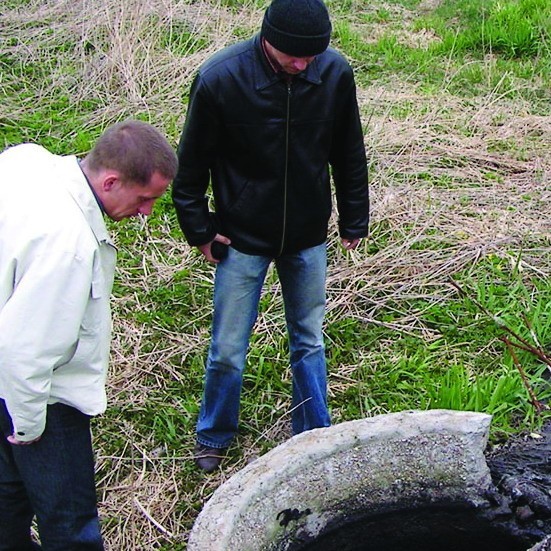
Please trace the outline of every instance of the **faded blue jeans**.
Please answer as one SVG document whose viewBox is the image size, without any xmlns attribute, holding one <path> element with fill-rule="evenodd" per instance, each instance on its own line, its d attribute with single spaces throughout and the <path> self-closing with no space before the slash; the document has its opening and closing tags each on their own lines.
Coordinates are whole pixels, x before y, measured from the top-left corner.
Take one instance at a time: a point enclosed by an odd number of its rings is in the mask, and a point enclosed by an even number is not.
<svg viewBox="0 0 551 551">
<path fill-rule="evenodd" d="M 61 404 L 49 405 L 47 411 L 46 429 L 39 441 L 28 445 L 11 445 L 5 437 L 12 433 L 12 423 L 4 401 L 0 399 L 0 551 L 24 551 L 38 549 L 46 551 L 103 551 L 103 546 L 97 513 L 93 455 L 90 431 L 90 418 L 74 408 Z M 30 528 L 35 515 L 42 546 L 31 543 Z"/>
<path fill-rule="evenodd" d="M 326 244 L 276 258 L 243 254 L 230 247 L 228 256 L 217 265 L 214 289 L 214 310 L 211 341 L 206 364 L 205 385 L 197 427 L 197 442 L 215 448 L 227 448 L 237 432 L 243 375 L 250 336 L 258 314 L 258 307 L 262 288 L 269 265 L 274 260 L 282 290 L 289 343 L 292 378 L 292 427 L 294 435 L 314 428 L 330 426 L 330 418 L 327 405 L 327 376 L 322 329 L 325 311 L 326 293 L 325 289 L 327 267 Z"/>
</svg>

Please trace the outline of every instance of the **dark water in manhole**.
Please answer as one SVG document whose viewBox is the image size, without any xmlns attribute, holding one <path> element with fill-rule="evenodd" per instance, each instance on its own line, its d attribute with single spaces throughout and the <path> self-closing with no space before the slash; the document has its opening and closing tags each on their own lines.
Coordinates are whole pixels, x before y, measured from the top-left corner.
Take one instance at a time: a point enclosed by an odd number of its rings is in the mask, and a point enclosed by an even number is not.
<svg viewBox="0 0 551 551">
<path fill-rule="evenodd" d="M 470 509 L 442 509 L 427 508 L 374 516 L 347 524 L 322 536 L 310 543 L 291 548 L 297 551 L 518 551 L 525 551 L 537 542 L 524 536 L 514 535 L 482 518 Z"/>
</svg>

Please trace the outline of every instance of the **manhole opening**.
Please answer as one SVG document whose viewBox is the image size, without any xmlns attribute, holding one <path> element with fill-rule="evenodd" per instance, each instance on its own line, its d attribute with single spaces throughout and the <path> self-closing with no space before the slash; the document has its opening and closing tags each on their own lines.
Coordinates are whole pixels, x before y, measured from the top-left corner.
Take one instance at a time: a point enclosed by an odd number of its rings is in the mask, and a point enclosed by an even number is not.
<svg viewBox="0 0 551 551">
<path fill-rule="evenodd" d="M 290 548 L 294 551 L 411 551 L 419 550 L 430 551 L 484 551 L 498 549 L 502 551 L 525 551 L 537 542 L 525 535 L 511 534 L 507 527 L 485 519 L 473 509 L 437 508 L 427 508 L 389 513 L 369 517 L 347 523 L 306 544 L 299 544 Z"/>
</svg>

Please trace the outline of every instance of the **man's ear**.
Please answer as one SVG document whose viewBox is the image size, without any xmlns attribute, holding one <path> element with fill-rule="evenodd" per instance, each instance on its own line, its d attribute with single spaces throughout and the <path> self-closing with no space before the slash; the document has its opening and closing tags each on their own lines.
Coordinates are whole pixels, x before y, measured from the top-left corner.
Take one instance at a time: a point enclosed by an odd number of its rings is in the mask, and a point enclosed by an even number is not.
<svg viewBox="0 0 551 551">
<path fill-rule="evenodd" d="M 117 176 L 113 174 L 109 174 L 104 177 L 102 185 L 102 189 L 105 191 L 110 191 L 118 180 Z"/>
</svg>

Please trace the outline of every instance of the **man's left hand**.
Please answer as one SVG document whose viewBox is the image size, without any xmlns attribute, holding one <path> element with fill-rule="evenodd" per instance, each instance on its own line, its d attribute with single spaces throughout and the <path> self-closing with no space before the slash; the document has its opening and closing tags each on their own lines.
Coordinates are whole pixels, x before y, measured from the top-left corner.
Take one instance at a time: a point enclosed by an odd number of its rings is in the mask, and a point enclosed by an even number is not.
<svg viewBox="0 0 551 551">
<path fill-rule="evenodd" d="M 347 239 L 343 238 L 342 237 L 341 242 L 343 246 L 346 250 L 353 250 L 357 247 L 361 240 L 360 238 L 352 239 Z"/>
</svg>

